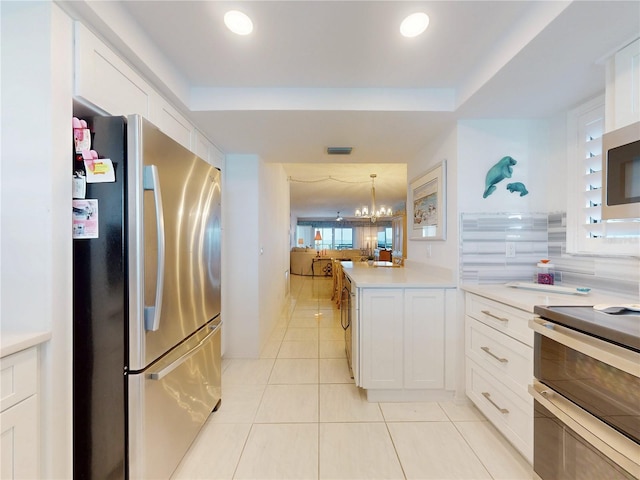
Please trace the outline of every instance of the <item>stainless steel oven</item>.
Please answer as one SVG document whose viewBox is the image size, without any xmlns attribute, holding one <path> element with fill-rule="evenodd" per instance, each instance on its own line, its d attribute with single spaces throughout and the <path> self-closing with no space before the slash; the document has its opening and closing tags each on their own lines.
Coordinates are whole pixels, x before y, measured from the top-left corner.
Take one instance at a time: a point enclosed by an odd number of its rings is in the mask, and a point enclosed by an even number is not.
<svg viewBox="0 0 640 480">
<path fill-rule="evenodd" d="M 534 402 L 534 470 L 543 480 L 636 479 L 640 477 L 640 315 L 611 315 L 596 311 L 591 307 L 535 307 L 536 318 L 529 323 L 535 333 L 534 342 L 534 382 L 530 389 Z"/>
</svg>

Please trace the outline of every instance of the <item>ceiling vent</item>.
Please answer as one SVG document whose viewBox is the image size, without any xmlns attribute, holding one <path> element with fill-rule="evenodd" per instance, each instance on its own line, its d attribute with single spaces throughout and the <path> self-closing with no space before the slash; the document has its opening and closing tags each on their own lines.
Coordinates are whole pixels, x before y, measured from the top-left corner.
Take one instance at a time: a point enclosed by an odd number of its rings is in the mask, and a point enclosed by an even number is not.
<svg viewBox="0 0 640 480">
<path fill-rule="evenodd" d="M 352 147 L 327 147 L 327 154 L 330 155 L 350 155 L 352 151 Z"/>
</svg>

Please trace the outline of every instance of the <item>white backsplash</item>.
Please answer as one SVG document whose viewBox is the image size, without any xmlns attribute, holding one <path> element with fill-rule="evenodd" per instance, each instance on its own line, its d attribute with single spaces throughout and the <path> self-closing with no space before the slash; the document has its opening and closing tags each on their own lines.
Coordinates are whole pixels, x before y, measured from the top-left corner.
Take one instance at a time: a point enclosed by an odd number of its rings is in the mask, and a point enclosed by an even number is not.
<svg viewBox="0 0 640 480">
<path fill-rule="evenodd" d="M 556 267 L 556 283 L 582 286 L 609 291 L 624 295 L 638 296 L 640 292 L 640 259 L 636 257 L 609 257 L 566 254 L 566 212 L 549 214 L 529 213 L 462 213 L 460 219 L 460 282 L 470 284 L 498 284 L 513 281 L 531 282 L 536 271 L 536 264 L 540 259 L 549 258 Z M 508 241 L 515 247 L 515 256 L 507 257 Z"/>
<path fill-rule="evenodd" d="M 470 284 L 493 284 L 511 281 L 532 281 L 537 263 L 548 256 L 547 214 L 515 213 L 462 213 L 460 221 L 460 282 Z M 507 257 L 507 249 L 510 243 L 515 256 Z"/>
</svg>

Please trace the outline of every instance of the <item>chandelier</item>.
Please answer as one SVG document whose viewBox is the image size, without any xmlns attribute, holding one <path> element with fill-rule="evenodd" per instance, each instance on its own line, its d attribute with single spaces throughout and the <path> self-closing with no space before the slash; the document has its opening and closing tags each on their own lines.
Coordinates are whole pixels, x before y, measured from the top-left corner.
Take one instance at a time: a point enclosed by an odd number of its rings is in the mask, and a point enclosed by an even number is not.
<svg viewBox="0 0 640 480">
<path fill-rule="evenodd" d="M 376 209 L 375 192 L 375 185 L 374 183 L 377 176 L 376 174 L 370 174 L 371 180 L 371 203 L 370 207 L 366 205 L 360 208 L 356 209 L 355 216 L 361 218 L 370 218 L 371 223 L 375 223 L 378 218 L 391 216 L 393 212 L 391 208 L 386 208 L 381 205 L 379 209 Z"/>
</svg>

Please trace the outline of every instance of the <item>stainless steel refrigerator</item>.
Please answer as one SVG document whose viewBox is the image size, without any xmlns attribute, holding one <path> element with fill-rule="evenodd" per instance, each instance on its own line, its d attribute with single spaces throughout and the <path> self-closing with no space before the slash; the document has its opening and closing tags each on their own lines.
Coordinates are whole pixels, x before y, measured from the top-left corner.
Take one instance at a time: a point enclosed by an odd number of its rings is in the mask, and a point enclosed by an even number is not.
<svg viewBox="0 0 640 480">
<path fill-rule="evenodd" d="M 73 170 L 77 180 L 85 182 L 84 200 L 93 207 L 91 233 L 80 228 L 73 235 L 73 455 L 74 479 L 168 479 L 209 415 L 221 402 L 220 313 L 221 234 L 220 215 L 221 191 L 220 172 L 177 143 L 140 116 L 118 117 L 87 117 L 94 151 L 111 162 L 115 180 L 90 183 L 86 169 L 94 166 L 74 157 Z"/>
</svg>

